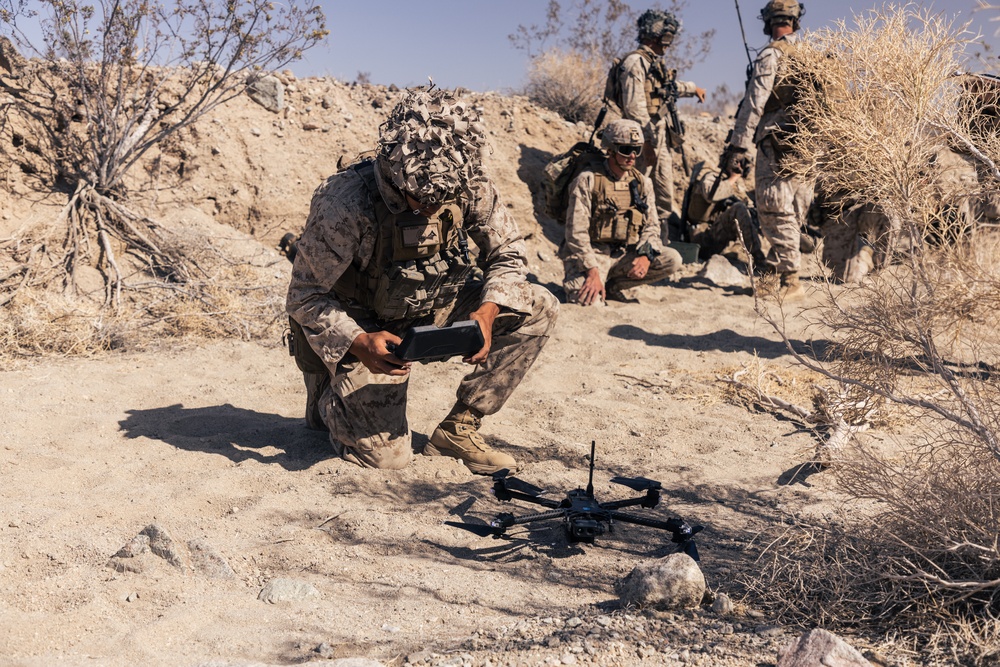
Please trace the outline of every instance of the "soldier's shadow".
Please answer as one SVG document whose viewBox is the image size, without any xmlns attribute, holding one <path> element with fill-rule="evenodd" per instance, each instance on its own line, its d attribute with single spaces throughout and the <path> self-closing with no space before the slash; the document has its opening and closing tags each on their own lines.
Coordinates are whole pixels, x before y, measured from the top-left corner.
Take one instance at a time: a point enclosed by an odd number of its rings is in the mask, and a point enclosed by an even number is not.
<svg viewBox="0 0 1000 667">
<path fill-rule="evenodd" d="M 249 459 L 270 464 L 277 464 L 288 470 L 303 470 L 334 455 L 326 433 L 305 429 L 303 418 L 292 418 L 235 407 L 229 404 L 196 408 L 186 408 L 179 403 L 159 408 L 129 410 L 127 418 L 118 423 L 129 439 L 146 438 L 160 440 L 180 449 L 224 456 L 237 463 Z"/>
<path fill-rule="evenodd" d="M 659 334 L 651 333 L 632 325 L 615 325 L 609 331 L 609 336 L 629 340 L 641 341 L 648 345 L 696 351 L 752 352 L 763 359 L 776 359 L 790 354 L 784 342 L 756 336 L 747 336 L 728 329 L 724 329 L 706 334 Z M 830 357 L 831 343 L 826 340 L 812 340 L 808 342 L 797 340 L 790 340 L 791 345 L 799 353 L 815 359 L 826 359 Z"/>
</svg>

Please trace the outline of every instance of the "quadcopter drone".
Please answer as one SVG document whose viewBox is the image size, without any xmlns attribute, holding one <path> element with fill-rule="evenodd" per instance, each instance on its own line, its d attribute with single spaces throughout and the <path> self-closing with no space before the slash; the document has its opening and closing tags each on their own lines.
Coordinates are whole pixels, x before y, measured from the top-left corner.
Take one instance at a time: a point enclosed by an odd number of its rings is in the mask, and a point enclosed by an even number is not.
<svg viewBox="0 0 1000 667">
<path fill-rule="evenodd" d="M 693 537 L 705 528 L 699 525 L 692 527 L 682 519 L 672 518 L 665 521 L 647 518 L 619 510 L 629 507 L 655 508 L 660 501 L 661 483 L 642 477 L 634 478 L 614 477 L 610 481 L 644 493 L 641 497 L 601 503 L 595 498 L 593 490 L 594 459 L 596 442 L 592 442 L 588 483 L 586 489 L 570 490 L 562 500 L 541 497 L 545 490 L 510 476 L 509 470 L 505 469 L 493 474 L 493 494 L 501 501 L 519 500 L 543 506 L 550 510 L 519 516 L 505 512 L 499 514 L 487 525 L 445 521 L 446 525 L 465 529 L 482 537 L 491 536 L 498 539 L 512 526 L 557 519 L 561 519 L 570 542 L 594 543 L 596 537 L 612 530 L 615 522 L 628 523 L 670 531 L 672 542 L 678 545 L 678 550 L 698 561 L 700 557 Z"/>
</svg>

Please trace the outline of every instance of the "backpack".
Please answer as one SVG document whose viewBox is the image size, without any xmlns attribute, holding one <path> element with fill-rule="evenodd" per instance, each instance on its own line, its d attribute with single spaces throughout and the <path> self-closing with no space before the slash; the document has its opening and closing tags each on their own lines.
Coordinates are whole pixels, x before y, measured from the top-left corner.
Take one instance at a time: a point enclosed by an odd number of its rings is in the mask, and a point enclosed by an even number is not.
<svg viewBox="0 0 1000 667">
<path fill-rule="evenodd" d="M 603 151 L 592 143 L 580 141 L 576 143 L 569 151 L 552 159 L 544 168 L 543 188 L 545 195 L 545 213 L 559 224 L 565 224 L 569 195 L 569 186 L 580 173 L 586 169 L 595 169 L 603 163 L 605 156 Z"/>
<path fill-rule="evenodd" d="M 603 96 L 603 102 L 618 111 L 620 116 L 621 109 L 620 102 L 622 96 L 621 83 L 621 66 L 623 61 L 630 53 L 623 57 L 615 58 L 612 62 L 607 74 Z"/>
</svg>

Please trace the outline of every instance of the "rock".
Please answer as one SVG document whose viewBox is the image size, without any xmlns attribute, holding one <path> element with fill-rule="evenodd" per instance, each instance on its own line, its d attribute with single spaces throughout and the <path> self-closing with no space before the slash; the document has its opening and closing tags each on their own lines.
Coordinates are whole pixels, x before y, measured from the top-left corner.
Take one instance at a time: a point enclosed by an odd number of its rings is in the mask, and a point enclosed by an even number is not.
<svg viewBox="0 0 1000 667">
<path fill-rule="evenodd" d="M 839 637 L 823 629 L 815 629 L 804 634 L 790 644 L 779 651 L 777 667 L 813 667 L 820 664 L 826 667 L 872 667 L 871 663 L 856 650 Z"/>
<path fill-rule="evenodd" d="M 699 605 L 704 595 L 706 587 L 704 575 L 694 560 L 685 554 L 677 553 L 656 561 L 642 563 L 623 579 L 616 584 L 615 589 L 624 604 L 661 609 L 694 608 Z"/>
<path fill-rule="evenodd" d="M 698 274 L 698 276 L 718 286 L 746 286 L 750 283 L 748 277 L 744 275 L 723 255 L 713 255 Z"/>
<path fill-rule="evenodd" d="M 192 540 L 187 543 L 191 564 L 197 572 L 212 578 L 232 578 L 236 576 L 234 572 L 226 560 L 214 551 L 211 546 L 201 540 Z"/>
<path fill-rule="evenodd" d="M 423 662 L 429 662 L 433 655 L 432 651 L 425 649 L 418 652 L 407 654 L 406 661 L 411 664 L 415 664 Z"/>
<path fill-rule="evenodd" d="M 307 582 L 283 578 L 276 578 L 267 583 L 258 595 L 258 600 L 272 604 L 282 602 L 302 601 L 310 598 L 319 597 L 319 591 L 313 586 Z"/>
<path fill-rule="evenodd" d="M 381 662 L 367 658 L 355 657 L 351 658 L 344 658 L 333 660 L 312 661 L 305 663 L 296 663 L 301 667 L 385 667 Z M 209 662 L 199 663 L 194 667 L 279 667 L 278 665 L 261 663 L 218 661 L 213 660 Z"/>
<path fill-rule="evenodd" d="M 284 87 L 279 79 L 273 76 L 266 76 L 259 79 L 249 86 L 247 92 L 250 98 L 262 106 L 269 111 L 276 113 L 280 112 L 284 106 Z"/>
<path fill-rule="evenodd" d="M 727 616 L 733 613 L 734 606 L 729 596 L 723 592 L 716 595 L 712 605 L 713 612 L 720 616 Z"/>
<path fill-rule="evenodd" d="M 322 127 L 318 124 L 312 121 L 303 123 L 302 129 L 305 131 L 313 131 L 318 130 Z"/>
</svg>

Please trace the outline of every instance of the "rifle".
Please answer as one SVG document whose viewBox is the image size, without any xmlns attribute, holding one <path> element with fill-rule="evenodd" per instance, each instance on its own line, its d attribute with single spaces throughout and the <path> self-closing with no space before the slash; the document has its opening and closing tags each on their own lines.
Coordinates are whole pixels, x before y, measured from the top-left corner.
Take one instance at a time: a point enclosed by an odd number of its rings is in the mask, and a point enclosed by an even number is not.
<svg viewBox="0 0 1000 667">
<path fill-rule="evenodd" d="M 686 153 L 683 143 L 683 139 L 685 132 L 685 127 L 679 116 L 676 105 L 679 96 L 679 92 L 676 80 L 676 75 L 667 78 L 666 84 L 662 87 L 661 92 L 664 102 L 670 117 L 670 129 L 674 139 L 674 145 L 679 151 L 682 159 L 682 163 L 686 177 L 690 177 L 691 171 L 687 160 Z"/>
</svg>

